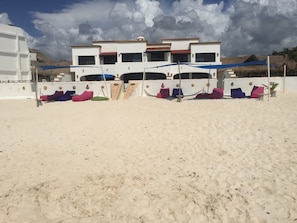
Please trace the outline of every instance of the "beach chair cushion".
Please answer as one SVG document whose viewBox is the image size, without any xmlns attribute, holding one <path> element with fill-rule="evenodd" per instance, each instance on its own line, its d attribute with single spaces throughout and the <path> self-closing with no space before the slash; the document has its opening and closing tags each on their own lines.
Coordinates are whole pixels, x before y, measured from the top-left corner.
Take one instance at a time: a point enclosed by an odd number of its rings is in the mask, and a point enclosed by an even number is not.
<svg viewBox="0 0 297 223">
<path fill-rule="evenodd" d="M 93 98 L 93 91 L 85 91 L 80 95 L 73 95 L 72 97 L 72 101 L 76 102 L 89 100 Z"/>
<path fill-rule="evenodd" d="M 262 96 L 264 93 L 264 87 L 260 86 L 254 86 L 251 92 L 251 96 L 249 97 L 254 98 L 259 98 L 261 94 Z"/>
<path fill-rule="evenodd" d="M 157 98 L 165 98 L 169 97 L 169 88 L 161 88 L 159 93 L 157 94 Z"/>
<path fill-rule="evenodd" d="M 177 95 L 181 95 L 183 98 L 183 92 L 181 88 L 174 88 L 172 92 L 172 96 L 173 98 L 177 98 Z"/>
<path fill-rule="evenodd" d="M 57 100 L 57 98 L 62 96 L 63 95 L 63 91 L 55 91 L 55 93 L 51 95 L 44 95 L 40 96 L 41 101 L 55 101 L 56 98 Z"/>
<path fill-rule="evenodd" d="M 231 89 L 231 97 L 234 98 L 245 98 L 246 94 L 245 96 L 245 92 L 243 92 L 241 88 L 233 88 L 235 89 Z"/>
<path fill-rule="evenodd" d="M 197 94 L 195 98 L 198 99 L 208 99 L 209 98 L 209 94 L 207 93 L 201 93 Z"/>
<path fill-rule="evenodd" d="M 66 91 L 65 94 L 64 94 L 61 96 L 55 99 L 57 101 L 67 101 L 72 99 L 72 97 L 75 93 L 75 91 Z"/>
<path fill-rule="evenodd" d="M 224 94 L 224 90 L 221 88 L 214 88 L 213 91 L 209 96 L 210 99 L 218 99 L 223 98 Z"/>
</svg>

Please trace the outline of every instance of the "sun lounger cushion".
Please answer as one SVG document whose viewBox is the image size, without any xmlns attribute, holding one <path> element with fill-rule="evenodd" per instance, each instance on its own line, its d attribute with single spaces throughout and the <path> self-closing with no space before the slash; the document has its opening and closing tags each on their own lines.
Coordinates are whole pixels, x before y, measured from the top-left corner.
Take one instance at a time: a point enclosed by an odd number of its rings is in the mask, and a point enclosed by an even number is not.
<svg viewBox="0 0 297 223">
<path fill-rule="evenodd" d="M 85 91 L 80 95 L 73 95 L 72 97 L 72 101 L 76 102 L 80 101 L 84 101 L 89 100 L 93 98 L 93 91 Z"/>
<path fill-rule="evenodd" d="M 198 99 L 218 99 L 223 98 L 224 94 L 224 90 L 221 88 L 214 88 L 212 93 L 208 94 L 210 93 L 199 93 L 198 96 L 197 94 L 195 98 Z"/>
<path fill-rule="evenodd" d="M 210 99 L 218 99 L 223 98 L 224 94 L 224 90 L 221 88 L 214 88 L 213 91 L 209 96 Z"/>
<path fill-rule="evenodd" d="M 242 90 L 241 88 L 233 88 L 235 89 L 231 89 L 231 97 L 234 98 L 245 98 L 246 95 L 245 94 Z"/>
<path fill-rule="evenodd" d="M 161 88 L 159 93 L 157 94 L 157 98 L 165 98 L 169 97 L 169 88 Z"/>
<path fill-rule="evenodd" d="M 75 93 L 75 91 L 66 91 L 65 94 L 64 94 L 61 96 L 57 98 L 56 97 L 56 101 L 67 101 L 72 99 L 72 97 Z"/>
<path fill-rule="evenodd" d="M 40 96 L 41 101 L 55 101 L 56 98 L 57 100 L 57 98 L 62 96 L 63 95 L 63 91 L 55 91 L 55 93 L 51 95 L 44 95 Z"/>
<path fill-rule="evenodd" d="M 182 95 L 183 98 L 183 92 L 181 88 L 174 88 L 172 93 L 172 97 L 177 98 L 177 95 Z"/>
<path fill-rule="evenodd" d="M 251 92 L 251 98 L 259 98 L 261 94 L 262 96 L 264 93 L 264 87 L 260 86 L 254 86 Z"/>
<path fill-rule="evenodd" d="M 198 99 L 208 99 L 209 98 L 209 94 L 207 93 L 199 93 L 198 96 L 197 94 L 195 98 Z"/>
</svg>

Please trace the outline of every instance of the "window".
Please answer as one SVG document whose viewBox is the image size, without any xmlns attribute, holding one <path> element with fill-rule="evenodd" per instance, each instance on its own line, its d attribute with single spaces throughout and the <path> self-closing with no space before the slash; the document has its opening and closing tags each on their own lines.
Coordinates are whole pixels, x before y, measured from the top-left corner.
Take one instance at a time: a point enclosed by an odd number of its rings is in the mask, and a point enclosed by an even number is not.
<svg viewBox="0 0 297 223">
<path fill-rule="evenodd" d="M 179 62 L 177 61 L 182 62 L 188 62 L 189 61 L 188 58 L 189 58 L 189 54 L 174 54 L 172 55 L 173 57 L 173 62 Z"/>
<path fill-rule="evenodd" d="M 142 53 L 123 53 L 122 56 L 122 62 L 142 62 Z"/>
<path fill-rule="evenodd" d="M 148 61 L 165 61 L 165 53 L 163 52 L 151 52 L 147 54 L 148 56 Z"/>
<path fill-rule="evenodd" d="M 215 59 L 215 53 L 196 53 L 196 62 L 213 62 L 217 61 Z"/>
<path fill-rule="evenodd" d="M 103 64 L 115 64 L 117 61 L 117 55 L 104 55 L 106 56 L 101 56 L 101 57 Z"/>
<path fill-rule="evenodd" d="M 78 59 L 78 64 L 81 65 L 95 65 L 95 57 L 93 56 L 79 56 Z"/>
</svg>

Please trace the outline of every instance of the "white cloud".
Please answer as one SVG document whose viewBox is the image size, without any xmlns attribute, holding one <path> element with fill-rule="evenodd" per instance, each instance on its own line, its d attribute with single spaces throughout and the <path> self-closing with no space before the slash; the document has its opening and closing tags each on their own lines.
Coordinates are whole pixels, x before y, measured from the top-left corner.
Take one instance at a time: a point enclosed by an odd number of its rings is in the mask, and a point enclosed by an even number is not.
<svg viewBox="0 0 297 223">
<path fill-rule="evenodd" d="M 153 19 L 157 16 L 162 14 L 163 12 L 161 8 L 160 9 L 160 4 L 159 2 L 154 0 L 150 1 L 144 0 L 136 0 L 136 5 L 135 12 L 139 17 L 140 13 L 144 19 L 145 23 L 147 27 L 152 27 L 154 23 L 153 24 Z"/>
<path fill-rule="evenodd" d="M 13 23 L 11 22 L 7 13 L 0 13 L 0 24 L 3 24 L 8 25 Z"/>
<path fill-rule="evenodd" d="M 174 2 L 166 0 L 88 0 L 80 3 L 75 3 L 57 12 L 50 13 L 32 12 L 34 18 L 33 22 L 36 29 L 42 33 L 41 37 L 29 37 L 30 46 L 41 50 L 57 58 L 70 58 L 72 45 L 91 44 L 92 40 L 136 39 L 137 36 L 141 35 L 151 42 L 158 42 L 163 38 L 199 37 L 203 41 L 222 41 L 222 55 L 230 56 L 246 54 L 269 54 L 276 50 L 280 50 L 286 47 L 292 47 L 296 45 L 297 41 L 296 35 L 297 31 L 297 5 L 296 0 L 280 0 L 276 1 L 260 0 L 225 0 L 217 4 L 207 4 L 202 0 L 175 0 Z M 0 23 L 10 23 L 7 14 L 3 13 L 0 17 Z"/>
<path fill-rule="evenodd" d="M 233 8 L 229 15 L 230 21 L 226 30 L 221 36 L 223 53 L 226 55 L 249 54 L 261 54 L 263 55 L 272 53 L 275 50 L 280 50 L 286 47 L 292 47 L 296 45 L 297 39 L 295 34 L 297 31 L 297 24 L 294 22 L 297 21 L 297 17 L 296 13 L 291 13 L 292 11 L 291 7 L 286 7 L 287 0 L 272 1 L 260 0 L 253 0 L 249 1 L 245 0 L 238 0 L 233 6 Z M 290 6 L 296 11 L 296 2 Z"/>
<path fill-rule="evenodd" d="M 268 12 L 269 12 L 274 15 L 275 14 L 292 14 L 296 13 L 297 8 L 297 4 L 296 0 L 279 0 L 275 1 L 269 0 L 241 0 L 244 2 L 251 4 L 255 4 L 259 6 L 259 7 L 263 7 L 267 8 Z"/>
</svg>

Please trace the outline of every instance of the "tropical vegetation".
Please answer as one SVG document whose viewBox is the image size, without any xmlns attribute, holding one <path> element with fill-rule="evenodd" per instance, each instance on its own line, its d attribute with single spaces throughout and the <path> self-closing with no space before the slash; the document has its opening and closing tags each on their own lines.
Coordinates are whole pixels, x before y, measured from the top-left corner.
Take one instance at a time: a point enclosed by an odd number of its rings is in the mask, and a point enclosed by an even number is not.
<svg viewBox="0 0 297 223">
<path fill-rule="evenodd" d="M 297 46 L 295 47 L 291 48 L 293 49 L 285 48 L 281 51 L 278 52 L 276 51 L 273 52 L 272 55 L 282 55 L 287 56 L 287 59 L 291 60 L 295 60 L 293 61 L 297 62 Z"/>
</svg>

